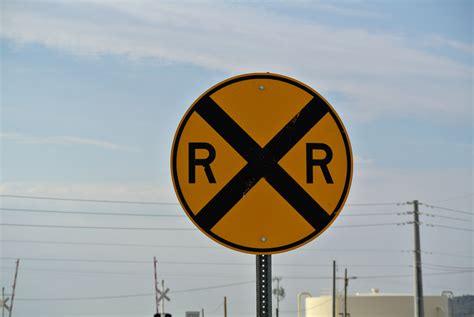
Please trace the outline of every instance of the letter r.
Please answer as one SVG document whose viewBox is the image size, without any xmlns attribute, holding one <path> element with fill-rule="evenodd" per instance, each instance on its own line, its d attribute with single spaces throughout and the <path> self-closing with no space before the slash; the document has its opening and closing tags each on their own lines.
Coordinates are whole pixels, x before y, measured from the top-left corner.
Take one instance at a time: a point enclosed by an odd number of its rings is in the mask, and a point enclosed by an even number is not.
<svg viewBox="0 0 474 317">
<path fill-rule="evenodd" d="M 306 165 L 307 183 L 313 183 L 313 166 L 318 166 L 320 167 L 324 177 L 327 184 L 333 184 L 333 180 L 327 166 L 332 159 L 333 155 L 331 148 L 327 144 L 321 143 L 306 143 Z M 313 159 L 313 150 L 320 150 L 325 152 L 325 157 L 322 159 Z"/>
<path fill-rule="evenodd" d="M 210 183 L 216 183 L 216 181 L 212 171 L 210 165 L 216 157 L 216 153 L 215 149 L 211 144 L 203 142 L 190 142 L 188 150 L 189 152 L 189 178 L 188 183 L 196 183 L 196 166 L 200 165 L 204 167 L 204 171 L 209 182 Z M 208 152 L 207 158 L 201 159 L 196 158 L 196 152 L 198 149 L 205 150 Z"/>
</svg>

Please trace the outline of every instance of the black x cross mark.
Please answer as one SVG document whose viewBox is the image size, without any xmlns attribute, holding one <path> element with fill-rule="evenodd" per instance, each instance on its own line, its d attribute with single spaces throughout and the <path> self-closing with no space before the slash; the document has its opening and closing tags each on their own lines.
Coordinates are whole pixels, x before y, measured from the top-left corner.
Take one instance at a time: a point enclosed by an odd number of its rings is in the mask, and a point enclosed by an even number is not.
<svg viewBox="0 0 474 317">
<path fill-rule="evenodd" d="M 328 106 L 319 98 L 315 97 L 279 131 L 265 147 L 261 147 L 224 111 L 207 95 L 195 104 L 194 109 L 213 129 L 248 162 L 195 216 L 195 221 L 206 231 L 210 231 L 230 210 L 260 179 L 264 178 L 317 232 L 325 228 L 332 218 L 277 162 L 303 138 L 305 134 L 329 112 Z"/>
</svg>

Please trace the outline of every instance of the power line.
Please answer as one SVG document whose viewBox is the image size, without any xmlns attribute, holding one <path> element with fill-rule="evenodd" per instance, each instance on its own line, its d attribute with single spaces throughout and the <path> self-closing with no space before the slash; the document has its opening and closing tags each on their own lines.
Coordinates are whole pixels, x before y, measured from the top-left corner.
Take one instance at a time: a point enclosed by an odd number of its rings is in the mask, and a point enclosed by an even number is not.
<svg viewBox="0 0 474 317">
<path fill-rule="evenodd" d="M 153 262 L 149 261 L 127 260 L 114 260 L 92 259 L 79 259 L 57 258 L 39 258 L 21 257 L 22 260 L 29 261 L 34 261 L 57 262 L 69 262 L 92 263 L 113 263 L 136 264 L 149 264 Z M 17 258 L 13 257 L 0 257 L 0 259 L 7 260 L 13 260 Z"/>
<path fill-rule="evenodd" d="M 301 248 L 297 250 L 294 251 L 307 252 L 343 252 L 345 253 L 350 252 L 354 252 L 361 253 L 359 252 L 378 253 L 399 253 L 410 252 L 410 250 L 394 249 L 366 249 L 362 248 L 358 249 L 353 248 L 349 249 L 340 248 L 328 249 L 311 248 L 309 249 Z"/>
<path fill-rule="evenodd" d="M 434 224 L 424 223 L 427 227 L 437 227 L 449 229 L 460 231 L 474 232 L 474 230 L 472 229 L 456 227 L 443 225 L 438 224 Z"/>
<path fill-rule="evenodd" d="M 399 275 L 382 275 L 362 276 L 356 276 L 357 279 L 381 279 L 392 278 L 409 277 L 413 277 L 413 274 L 403 274 Z M 423 275 L 435 276 L 438 275 L 452 275 L 459 274 L 474 273 L 474 271 L 472 270 L 466 270 L 464 271 L 451 271 L 447 272 L 429 273 L 424 273 Z"/>
<path fill-rule="evenodd" d="M 67 273 L 89 274 L 100 275 L 113 275 L 138 276 L 148 276 L 151 274 L 147 273 L 128 272 L 106 271 L 93 271 L 89 270 L 83 271 L 85 270 L 75 270 L 53 269 L 31 268 L 22 268 L 22 271 L 41 272 Z M 0 267 L 0 269 L 9 270 L 13 270 L 16 268 L 12 267 Z M 205 277 L 208 278 L 210 277 Z"/>
<path fill-rule="evenodd" d="M 128 276 L 148 276 L 151 274 L 146 273 L 119 271 L 76 270 L 54 269 L 30 268 L 24 268 L 23 271 L 42 272 L 65 273 L 87 274 L 100 275 L 104 275 L 111 276 L 109 275 Z M 231 275 L 222 276 L 197 274 L 187 275 L 182 274 L 176 275 L 165 273 L 161 273 L 161 276 L 168 278 L 183 278 L 187 279 L 191 278 L 210 279 L 224 279 L 241 278 L 245 276 Z M 440 273 L 428 273 L 424 275 L 445 275 L 474 272 L 474 268 L 470 269 L 465 268 L 461 269 L 450 269 L 446 272 L 447 268 L 444 266 L 438 269 L 444 271 Z M 329 280 L 333 277 L 321 276 L 284 276 L 285 279 L 292 280 Z M 394 277 L 403 277 L 414 276 L 405 274 L 403 275 L 393 275 Z M 1 269 L 6 269 L 13 270 L 13 267 L 4 267 Z M 381 275 L 375 277 L 386 277 L 391 275 Z M 364 276 L 356 278 L 365 278 Z"/>
<path fill-rule="evenodd" d="M 148 297 L 154 295 L 151 293 L 143 293 L 139 294 L 129 294 L 109 296 L 100 296 L 78 297 L 43 298 L 19 298 L 20 301 L 79 301 L 102 300 L 107 300 L 122 299 L 142 297 Z M 214 289 L 223 288 L 255 283 L 254 279 L 249 281 L 239 282 L 194 288 L 178 290 L 169 293 L 186 293 Z M 355 276 L 356 279 L 385 279 L 405 277 L 412 277 L 412 274 L 404 274 L 402 275 L 383 275 L 361 276 Z M 312 276 L 301 276 L 297 277 L 285 276 L 285 279 L 292 280 L 304 279 L 307 280 L 314 280 L 331 279 L 330 277 Z M 448 275 L 472 273 L 474 272 L 473 270 L 466 270 L 464 271 L 455 271 L 435 273 L 428 273 L 424 275 Z M 221 306 L 218 306 L 217 310 Z"/>
<path fill-rule="evenodd" d="M 23 271 L 42 272 L 67 273 L 89 274 L 100 275 L 112 275 L 135 276 L 149 276 L 149 273 L 144 273 L 125 271 L 111 271 L 83 270 L 48 269 L 36 268 L 24 268 Z M 197 274 L 187 275 L 180 274 L 178 275 L 174 275 L 165 273 L 161 273 L 162 277 L 171 278 L 181 277 L 188 279 L 190 278 L 219 279 L 241 278 L 245 276 L 231 275 L 222 276 Z M 474 268 L 462 267 L 439 266 L 439 270 L 443 270 L 443 272 L 431 273 L 426 273 L 423 275 L 448 275 L 466 273 L 474 273 Z M 288 280 L 329 280 L 333 277 L 321 276 L 282 276 Z M 356 276 L 357 279 L 405 277 L 410 277 L 414 274 L 404 274 L 400 275 L 386 275 L 364 276 Z M 250 281 L 248 282 L 244 282 L 225 284 L 225 286 L 230 286 L 250 283 L 254 281 Z M 3 267 L 0 269 L 5 269 L 14 270 L 14 267 Z M 198 290 L 215 288 L 214 285 L 213 287 L 200 288 Z M 181 292 L 195 290 L 193 289 L 179 291 Z"/>
<path fill-rule="evenodd" d="M 422 204 L 425 206 L 431 208 L 443 210 L 459 213 L 468 215 L 473 216 L 474 214 L 474 213 L 473 213 L 469 211 L 460 210 L 456 209 L 448 208 L 440 206 L 432 205 L 424 203 Z"/>
<path fill-rule="evenodd" d="M 363 275 L 359 276 L 359 275 L 352 277 L 355 279 L 376 279 L 405 277 L 413 277 L 413 274 L 406 274 L 388 275 L 371 275 L 365 276 Z M 327 279 L 328 280 L 332 279 L 332 277 L 317 276 L 299 276 L 295 277 L 289 276 L 282 276 L 287 280 L 301 280 L 299 279 L 308 280 L 323 280 Z M 474 273 L 474 269 L 470 270 L 462 270 L 432 273 L 426 273 L 423 275 L 448 275 L 470 273 Z M 343 279 L 343 277 L 337 277 L 337 279 Z"/>
<path fill-rule="evenodd" d="M 130 213 L 96 212 L 74 211 L 55 210 L 33 209 L 6 208 L 0 208 L 0 210 L 7 211 L 23 212 L 40 213 L 68 214 L 94 215 L 101 216 L 123 216 L 146 217 L 185 217 L 184 213 L 180 215 L 164 214 L 150 214 Z"/>
<path fill-rule="evenodd" d="M 424 270 L 428 270 L 438 272 L 451 272 L 468 271 L 472 271 L 474 274 L 474 268 L 469 270 L 454 269 L 450 269 L 441 267 L 435 267 L 424 265 L 423 268 Z"/>
<path fill-rule="evenodd" d="M 31 224 L 4 223 L 3 223 L 0 223 L 0 226 L 23 227 L 50 228 L 48 229 L 87 229 L 110 230 L 135 230 L 158 231 L 196 231 L 198 228 L 173 228 L 169 227 L 163 228 L 137 227 L 115 227 L 93 226 L 81 226 L 59 225 Z M 334 225 L 329 228 L 347 228 L 370 227 L 390 226 L 399 225 L 403 225 L 407 223 L 376 223 L 372 224 L 346 225 Z"/>
<path fill-rule="evenodd" d="M 178 205 L 178 203 L 166 202 L 160 202 L 138 201 L 131 201 L 115 200 L 93 199 L 68 198 L 55 197 L 39 196 L 16 195 L 0 194 L 0 197 L 14 198 L 29 199 L 50 200 L 65 201 L 90 202 L 101 203 L 107 203 L 130 204 L 153 205 Z"/>
<path fill-rule="evenodd" d="M 0 194 L 0 197 L 30 199 L 50 200 L 69 201 L 87 202 L 108 203 L 135 204 L 156 205 L 179 205 L 178 203 L 166 202 L 135 201 L 114 200 L 96 199 L 67 198 L 60 197 L 42 196 L 16 195 L 4 194 Z M 377 202 L 373 203 L 350 203 L 344 204 L 347 206 L 396 206 L 405 205 L 405 203 L 395 202 Z"/>
<path fill-rule="evenodd" d="M 129 260 L 117 260 L 95 259 L 62 258 L 42 258 L 20 257 L 24 261 L 35 261 L 58 262 L 80 262 L 103 263 L 114 263 L 137 264 L 148 264 L 152 263 L 151 261 Z M 256 263 L 234 262 L 211 262 L 189 261 L 159 261 L 160 264 L 173 265 L 206 265 L 229 266 L 254 266 Z M 407 268 L 412 267 L 409 265 L 383 264 L 340 264 L 349 267 L 384 267 Z M 331 264 L 321 264 L 315 263 L 311 264 L 295 263 L 272 263 L 276 266 L 299 267 L 331 267 Z M 0 259 L 9 260 L 17 259 L 19 257 L 0 257 Z"/>
<path fill-rule="evenodd" d="M 474 267 L 462 267 L 454 266 L 444 265 L 428 263 L 424 263 L 424 265 L 434 267 L 446 269 L 455 270 L 474 270 Z"/>
<path fill-rule="evenodd" d="M 125 271 L 112 271 L 90 270 L 80 270 L 58 269 L 27 268 L 23 268 L 22 271 L 27 272 L 29 271 L 34 272 L 45 272 L 75 274 L 85 274 L 100 275 L 113 276 L 113 275 L 130 277 L 135 278 L 138 276 L 150 277 L 150 273 L 144 273 Z M 160 275 L 165 279 L 169 278 L 198 279 L 232 279 L 246 277 L 242 275 L 227 275 L 223 276 L 215 275 L 189 274 L 178 274 L 180 275 L 165 273 L 161 272 Z M 0 269 L 7 270 L 15 270 L 15 267 L 0 267 Z"/>
<path fill-rule="evenodd" d="M 20 224 L 4 223 L 0 223 L 0 226 L 26 227 L 46 228 L 63 229 L 87 229 L 110 230 L 133 230 L 156 231 L 196 231 L 198 228 L 176 228 L 168 227 L 162 228 L 140 227 L 117 227 L 95 226 L 77 226 L 55 225 L 33 224 Z"/>
<path fill-rule="evenodd" d="M 281 276 L 286 280 L 332 280 L 332 277 L 316 276 L 301 276 L 303 277 L 298 276 L 294 277 L 288 276 Z"/>
<path fill-rule="evenodd" d="M 384 213 L 380 212 L 376 212 L 372 213 L 366 213 L 348 214 L 343 214 L 339 216 L 347 217 L 351 217 L 368 216 L 390 216 L 399 215 L 397 216 L 403 215 L 403 213 L 393 212 Z"/>
<path fill-rule="evenodd" d="M 126 243 L 112 243 L 90 242 L 59 241 L 31 240 L 14 240 L 7 239 L 3 240 L 0 240 L 0 243 L 20 243 L 43 244 L 61 245 L 94 246 L 130 247 L 137 247 L 160 248 L 173 248 L 196 249 L 205 249 L 226 250 L 225 248 L 218 246 L 208 246 L 186 245 L 164 244 L 148 244 Z M 411 250 L 391 249 L 343 249 L 339 248 L 331 249 L 301 248 L 297 251 L 304 252 L 356 252 L 379 253 L 407 253 L 412 252 Z"/>
<path fill-rule="evenodd" d="M 468 255 L 462 254 L 464 255 L 459 254 L 447 253 L 443 252 L 431 251 L 422 251 L 422 253 L 432 255 L 440 255 L 453 257 L 470 258 L 474 258 L 474 256 L 470 255 Z"/>
<path fill-rule="evenodd" d="M 132 213 L 126 213 L 104 212 L 75 211 L 58 210 L 40 209 L 9 208 L 1 208 L 0 206 L 0 210 L 11 212 L 18 212 L 41 213 L 68 214 L 74 215 L 75 214 L 85 215 L 102 216 L 121 216 L 144 217 L 187 217 L 183 214 L 154 214 Z M 383 212 L 374 212 L 372 213 L 343 214 L 339 217 L 350 217 L 373 216 L 383 216 L 404 215 L 404 213 L 390 212 L 389 213 Z"/>
<path fill-rule="evenodd" d="M 128 298 L 145 297 L 152 296 L 155 294 L 151 293 L 143 293 L 139 294 L 130 294 L 124 295 L 108 296 L 86 297 L 78 297 L 50 298 L 19 298 L 15 300 L 22 301 L 71 301 L 92 300 L 99 300 L 120 299 Z"/>
<path fill-rule="evenodd" d="M 453 217 L 440 215 L 428 213 L 424 212 L 425 213 L 420 213 L 418 214 L 434 218 L 440 218 L 454 220 L 466 222 L 472 222 L 472 221 L 468 219 L 462 218 Z"/>
<path fill-rule="evenodd" d="M 372 227 L 391 226 L 398 226 L 408 224 L 405 222 L 401 223 L 379 223 L 367 224 L 349 225 L 334 225 L 329 228 L 346 228 L 365 227 Z"/>
<path fill-rule="evenodd" d="M 211 286 L 205 287 L 196 288 L 186 289 L 182 290 L 170 291 L 170 293 L 183 293 L 199 291 L 206 290 L 222 288 L 236 286 L 248 284 L 255 283 L 255 279 L 250 281 L 238 282 L 234 283 L 218 285 Z"/>
<path fill-rule="evenodd" d="M 65 245 L 69 245 L 100 246 L 106 246 L 129 247 L 138 247 L 161 248 L 159 247 L 166 248 L 178 248 L 201 249 L 214 249 L 225 250 L 222 247 L 204 246 L 188 245 L 190 246 L 182 245 L 177 245 L 169 244 L 165 245 L 153 244 L 144 244 L 122 243 L 111 243 L 89 242 L 81 242 L 59 241 L 52 241 L 30 240 L 0 240 L 0 243 L 21 243 L 42 244 Z"/>
<path fill-rule="evenodd" d="M 344 204 L 347 206 L 399 206 L 404 205 L 407 203 L 395 202 L 377 202 L 373 203 L 350 203 Z"/>
<path fill-rule="evenodd" d="M 147 276 L 151 275 L 147 273 L 127 272 L 93 271 L 89 270 L 85 271 L 81 270 L 46 269 L 35 268 L 25 268 L 24 271 L 41 272 L 68 273 L 90 274 L 99 275 Z M 229 276 L 203 275 L 199 274 L 185 275 L 180 274 L 178 275 L 171 275 L 166 273 L 162 273 L 162 277 L 171 278 L 181 277 L 187 279 L 192 278 L 215 279 L 221 279 L 240 278 L 244 277 L 235 275 Z M 451 275 L 467 273 L 474 273 L 474 268 L 464 268 L 452 271 L 452 270 L 434 273 L 426 273 L 423 275 Z M 287 280 L 331 280 L 333 277 L 323 276 L 282 276 Z M 394 278 L 397 277 L 412 277 L 414 274 L 402 274 L 398 275 L 380 275 L 356 276 L 357 279 Z M 249 281 L 247 282 L 242 282 L 220 285 L 218 287 L 241 285 L 250 283 L 255 281 Z M 217 288 L 214 286 L 210 287 L 182 290 L 180 292 Z M 3 267 L 3 269 L 15 269 L 12 267 Z M 446 268 L 439 268 L 442 270 L 446 270 Z M 449 266 L 441 266 L 445 267 Z"/>
<path fill-rule="evenodd" d="M 130 298 L 145 297 L 154 296 L 154 293 L 143 293 L 139 294 L 132 294 L 109 296 L 105 296 L 83 297 L 71 297 L 49 298 L 19 298 L 16 300 L 23 301 L 73 301 L 96 300 L 100 300 L 119 299 Z M 248 284 L 256 282 L 253 279 L 252 281 L 248 281 L 217 285 L 195 288 L 178 290 L 168 292 L 173 294 L 178 293 L 186 293 L 214 289 L 230 287 Z"/>
<path fill-rule="evenodd" d="M 224 304 L 223 300 L 220 304 L 213 309 L 207 312 L 207 313 L 212 314 L 210 313 L 214 313 L 220 308 L 224 305 Z"/>
</svg>

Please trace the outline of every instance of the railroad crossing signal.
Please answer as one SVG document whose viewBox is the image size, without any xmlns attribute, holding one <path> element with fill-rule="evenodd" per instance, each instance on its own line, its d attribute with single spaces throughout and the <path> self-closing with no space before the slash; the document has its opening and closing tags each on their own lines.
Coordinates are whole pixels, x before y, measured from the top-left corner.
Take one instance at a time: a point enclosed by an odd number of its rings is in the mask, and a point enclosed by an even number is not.
<svg viewBox="0 0 474 317">
<path fill-rule="evenodd" d="M 171 165 L 173 182 L 180 202 L 189 217 L 198 228 L 212 239 L 230 248 L 244 252 L 258 254 L 269 254 L 287 251 L 298 247 L 314 239 L 330 226 L 339 214 L 348 195 L 352 176 L 352 154 L 348 135 L 340 119 L 330 104 L 313 89 L 300 82 L 284 76 L 268 73 L 245 74 L 228 79 L 212 87 L 197 99 L 184 116 L 177 130 L 173 144 Z"/>
</svg>

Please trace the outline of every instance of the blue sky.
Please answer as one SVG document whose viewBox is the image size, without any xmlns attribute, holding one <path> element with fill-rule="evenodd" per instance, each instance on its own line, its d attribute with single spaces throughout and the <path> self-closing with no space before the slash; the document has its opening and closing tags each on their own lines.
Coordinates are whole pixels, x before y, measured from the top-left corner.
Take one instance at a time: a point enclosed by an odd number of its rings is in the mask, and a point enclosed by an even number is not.
<svg viewBox="0 0 474 317">
<path fill-rule="evenodd" d="M 1 61 L 1 194 L 141 201 L 176 202 L 169 171 L 170 148 L 175 130 L 185 111 L 202 92 L 222 80 L 241 73 L 269 71 L 294 77 L 310 85 L 328 99 L 341 117 L 348 131 L 355 157 L 354 181 L 348 203 L 401 202 L 416 199 L 437 205 L 472 212 L 473 174 L 472 32 L 473 6 L 472 1 L 339 1 L 217 2 L 113 1 L 84 0 L 67 2 L 66 1 L 1 1 L 2 20 L 0 36 Z M 165 243 L 214 245 L 197 232 L 191 236 L 139 233 L 103 235 L 99 232 L 73 232 L 7 227 L 0 228 L 2 240 L 21 239 L 26 233 L 33 240 L 57 240 L 67 233 L 69 241 L 130 241 L 141 243 L 156 239 Z M 360 249 L 359 241 L 368 248 L 411 249 L 411 229 L 403 226 L 360 231 L 329 232 L 307 248 Z M 425 227 L 422 240 L 427 250 L 465 254 L 469 257 L 427 259 L 432 262 L 472 268 L 472 231 L 442 231 Z M 0 201 L 3 208 L 24 208 L 134 212 L 180 212 L 179 207 L 115 206 L 5 198 Z M 3 257 L 24 257 L 31 254 L 40 257 L 121 257 L 121 250 L 77 248 L 73 250 L 58 246 L 33 247 L 26 244 L 3 243 L 1 248 Z M 71 218 L 23 214 L 1 211 L 2 223 L 31 223 L 151 226 L 147 219 Z M 301 261 L 330 263 L 334 257 L 350 263 L 411 264 L 410 255 L 387 257 L 385 261 L 375 254 L 351 256 L 335 252 L 313 257 L 302 251 L 281 255 L 282 262 Z M 42 288 L 52 279 L 56 286 L 45 289 L 45 297 L 82 296 L 90 291 L 81 282 L 73 293 L 67 293 L 67 275 L 60 276 L 58 272 L 33 279 L 18 297 L 38 297 L 32 290 Z M 427 279 L 427 293 L 438 294 L 441 288 L 455 289 L 455 293 L 473 293 L 472 273 Z M 230 251 L 206 250 L 204 255 L 191 250 L 185 255 L 168 249 L 165 258 L 196 259 L 220 262 L 253 259 Z M 143 285 L 133 280 L 129 289 L 105 279 L 95 281 L 98 294 L 142 293 Z M 182 305 L 212 307 L 223 290 L 182 298 Z M 325 287 L 286 281 L 290 296 L 307 289 L 316 294 Z M 400 283 L 385 281 L 382 288 L 388 292 L 411 293 L 411 280 Z M 375 209 L 348 208 L 348 214 L 368 212 L 406 212 L 407 205 Z M 139 249 L 129 253 L 127 258 L 149 259 L 157 250 Z M 346 217 L 338 224 L 377 223 L 381 219 Z M 248 299 L 241 288 L 229 290 L 241 307 Z M 156 224 L 193 227 L 190 222 L 170 219 Z M 354 291 L 368 291 L 374 283 L 361 281 L 354 284 Z M 195 284 L 169 277 L 179 289 L 194 288 Z M 92 306 L 105 314 L 117 305 L 111 302 Z M 455 227 L 473 228 L 471 215 L 470 222 L 442 222 Z M 26 302 L 18 305 L 18 316 L 35 309 Z M 238 268 L 242 276 L 253 279 L 252 267 Z M 63 317 L 68 303 L 56 304 L 54 312 Z M 393 272 L 377 267 L 375 274 L 410 273 L 410 269 Z M 236 315 L 254 311 L 252 304 L 246 309 L 233 308 Z M 184 274 L 182 268 L 168 268 L 169 276 Z M 281 305 L 290 311 L 294 305 L 292 296 Z M 39 269 L 42 264 L 25 262 L 25 269 Z M 11 277 L 11 269 L 2 271 L 2 284 Z M 294 275 L 299 272 L 286 268 L 276 273 Z M 386 241 L 374 241 L 371 237 L 388 235 Z M 45 315 L 51 314 L 51 306 L 44 305 Z M 2 259 L 2 267 L 12 267 L 10 262 Z M 92 317 L 84 308 L 76 313 Z M 57 263 L 55 269 L 66 269 L 66 264 Z M 226 283 L 230 281 L 212 280 L 210 284 Z M 150 298 L 141 306 L 152 307 Z M 177 303 L 168 307 L 181 311 Z M 90 270 L 107 269 L 91 265 Z"/>
</svg>

